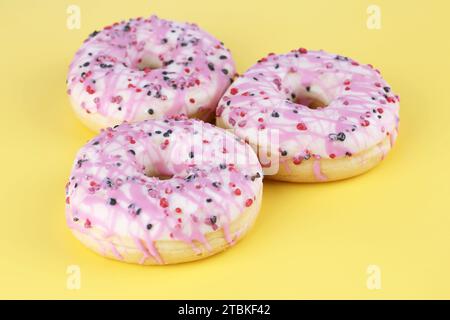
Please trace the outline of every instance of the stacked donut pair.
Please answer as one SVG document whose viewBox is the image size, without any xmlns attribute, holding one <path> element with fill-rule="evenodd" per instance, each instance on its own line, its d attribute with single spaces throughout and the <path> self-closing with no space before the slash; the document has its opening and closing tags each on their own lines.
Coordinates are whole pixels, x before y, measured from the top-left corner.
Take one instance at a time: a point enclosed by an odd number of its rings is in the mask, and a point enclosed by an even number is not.
<svg viewBox="0 0 450 320">
<path fill-rule="evenodd" d="M 232 245 L 245 235 L 255 220 L 261 204 L 263 175 L 272 179 L 297 182 L 313 182 L 343 179 L 365 172 L 380 162 L 391 148 L 397 136 L 399 100 L 377 70 L 370 65 L 362 65 L 349 58 L 320 51 L 309 51 L 302 48 L 283 55 L 269 54 L 240 76 L 236 75 L 235 65 L 228 49 L 219 41 L 194 24 L 172 22 L 153 16 L 147 19 L 139 18 L 113 24 L 92 33 L 75 55 L 68 74 L 68 93 L 76 113 L 87 126 L 101 132 L 78 152 L 66 190 L 67 222 L 74 234 L 87 246 L 105 256 L 128 262 L 147 264 L 169 264 L 195 260 L 218 252 Z"/>
</svg>

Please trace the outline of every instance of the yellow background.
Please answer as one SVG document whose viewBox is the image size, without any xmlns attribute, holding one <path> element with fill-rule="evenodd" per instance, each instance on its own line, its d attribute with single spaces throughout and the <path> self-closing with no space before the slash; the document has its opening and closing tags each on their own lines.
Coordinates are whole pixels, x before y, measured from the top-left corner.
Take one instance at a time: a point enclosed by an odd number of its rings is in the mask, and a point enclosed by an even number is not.
<svg viewBox="0 0 450 320">
<path fill-rule="evenodd" d="M 0 205 L 0 298 L 375 298 L 450 298 L 450 42 L 450 2 L 433 0 L 287 1 L 200 0 L 94 1 L 25 1 L 1 0 L 0 5 L 0 106 L 1 110 Z M 66 95 L 65 79 L 68 66 L 75 52 L 89 33 L 115 21 L 154 13 L 168 19 L 195 22 L 223 41 L 232 50 L 240 73 L 269 52 L 282 53 L 301 46 L 347 55 L 361 62 L 374 64 L 401 97 L 401 120 L 399 141 L 385 161 L 367 174 L 346 181 L 321 184 L 291 184 L 266 181 L 262 211 L 252 232 L 238 245 L 222 254 L 199 262 L 172 266 L 144 267 L 106 260 L 85 248 L 71 235 L 64 222 L 64 188 L 76 151 L 94 135 L 75 118 Z M 381 8 L 381 30 L 369 30 L 366 26 L 367 8 L 373 2 Z M 66 26 L 68 4 L 78 5 L 81 10 L 81 30 L 69 30 Z M 66 270 L 69 265 L 78 265 L 81 270 L 81 290 L 68 290 Z M 381 269 L 381 290 L 369 290 L 366 285 L 368 266 L 373 264 Z"/>
</svg>

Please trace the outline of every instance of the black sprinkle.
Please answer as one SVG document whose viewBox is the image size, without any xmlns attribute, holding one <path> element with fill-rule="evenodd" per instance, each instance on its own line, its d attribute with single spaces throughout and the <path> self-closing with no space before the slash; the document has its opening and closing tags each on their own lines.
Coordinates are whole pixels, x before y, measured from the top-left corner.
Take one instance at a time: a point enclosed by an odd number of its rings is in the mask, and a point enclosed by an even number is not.
<svg viewBox="0 0 450 320">
<path fill-rule="evenodd" d="M 279 113 L 275 111 L 273 111 L 271 115 L 273 117 L 278 118 L 279 117 Z"/>
<path fill-rule="evenodd" d="M 215 216 L 211 216 L 210 219 L 211 224 L 216 224 L 217 220 L 217 217 Z"/>
<path fill-rule="evenodd" d="M 283 156 L 287 156 L 288 152 L 286 150 L 282 150 L 284 151 L 281 151 L 281 155 Z"/>
<path fill-rule="evenodd" d="M 92 32 L 89 36 L 90 37 L 95 37 L 99 32 L 100 31 L 96 31 Z"/>
<path fill-rule="evenodd" d="M 224 170 L 222 169 L 226 169 L 226 164 L 220 164 L 219 168 L 220 166 L 220 169 Z"/>
<path fill-rule="evenodd" d="M 170 60 L 163 63 L 165 64 L 163 65 L 167 66 L 173 63 L 174 61 L 175 60 Z"/>
<path fill-rule="evenodd" d="M 152 224 L 147 224 L 147 226 L 146 226 L 148 230 L 151 230 L 153 226 Z"/>
<path fill-rule="evenodd" d="M 344 132 L 339 132 L 336 137 L 337 137 L 337 140 L 342 141 L 344 141 L 346 138 L 346 136 Z"/>
<path fill-rule="evenodd" d="M 208 63 L 208 68 L 212 71 L 216 70 L 215 69 L 214 65 L 212 64 L 214 63 Z"/>
<path fill-rule="evenodd" d="M 388 86 L 384 87 L 383 88 L 386 93 L 388 93 L 390 92 L 390 87 L 386 87 Z"/>
<path fill-rule="evenodd" d="M 110 198 L 109 201 L 109 205 L 112 205 L 113 206 L 117 204 L 117 200 L 114 198 Z"/>
<path fill-rule="evenodd" d="M 150 109 L 147 110 L 148 114 L 152 115 L 153 113 L 154 115 L 154 110 L 150 108 Z"/>
<path fill-rule="evenodd" d="M 226 60 L 228 58 L 226 57 L 228 56 L 222 55 L 218 58 L 222 60 Z"/>
<path fill-rule="evenodd" d="M 227 69 L 222 69 L 222 71 L 225 75 L 229 75 L 227 74 L 229 73 Z"/>
<path fill-rule="evenodd" d="M 89 66 L 90 63 L 88 62 L 86 62 L 82 65 L 85 67 Z"/>
<path fill-rule="evenodd" d="M 134 155 L 136 155 L 135 151 L 131 149 L 129 150 L 128 151 L 128 152 Z"/>
<path fill-rule="evenodd" d="M 206 201 L 208 203 L 212 202 L 212 199 L 211 198 L 207 198 Z"/>
<path fill-rule="evenodd" d="M 306 89 L 307 92 L 310 92 L 311 88 L 310 86 L 307 86 Z"/>
<path fill-rule="evenodd" d="M 191 150 L 191 152 L 189 152 L 189 156 L 191 159 L 194 158 L 194 154 Z"/>
</svg>

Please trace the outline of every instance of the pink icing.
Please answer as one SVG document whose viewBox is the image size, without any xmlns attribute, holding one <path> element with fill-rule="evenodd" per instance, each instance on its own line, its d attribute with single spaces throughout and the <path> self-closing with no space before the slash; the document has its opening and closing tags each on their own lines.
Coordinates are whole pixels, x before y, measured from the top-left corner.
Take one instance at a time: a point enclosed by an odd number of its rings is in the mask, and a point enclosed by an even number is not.
<svg viewBox="0 0 450 320">
<path fill-rule="evenodd" d="M 67 82 L 69 95 L 74 106 L 83 109 L 87 116 L 97 114 L 107 118 L 111 126 L 125 121 L 132 122 L 145 119 L 160 118 L 177 114 L 193 115 L 199 112 L 205 120 L 214 111 L 221 96 L 229 85 L 235 74 L 235 64 L 228 49 L 219 41 L 194 24 L 173 22 L 153 16 L 147 19 L 139 18 L 120 22 L 106 27 L 99 32 L 92 33 L 77 52 L 70 66 Z"/>
<path fill-rule="evenodd" d="M 362 65 L 351 59 L 322 51 L 310 51 L 302 48 L 283 55 L 269 54 L 235 80 L 220 101 L 216 113 L 223 121 L 228 128 L 233 128 L 238 136 L 249 139 L 251 143 L 256 144 L 254 131 L 279 130 L 280 161 L 291 161 L 298 166 L 302 159 L 314 158 L 314 172 L 319 180 L 326 179 L 320 171 L 320 159 L 325 158 L 331 159 L 343 157 L 350 157 L 379 143 L 388 135 L 394 143 L 397 134 L 399 119 L 399 97 L 392 92 L 390 87 L 381 76 L 379 71 L 368 65 Z M 323 104 L 314 109 L 307 105 L 318 99 Z"/>
<path fill-rule="evenodd" d="M 99 241 L 106 241 L 118 259 L 122 257 L 116 246 L 122 245 L 118 239 L 131 238 L 143 255 L 142 263 L 150 256 L 163 263 L 154 243 L 158 240 L 179 240 L 193 245 L 195 239 L 210 248 L 204 234 L 222 228 L 227 242 L 233 244 L 233 235 L 229 234 L 229 224 L 241 214 L 245 208 L 253 205 L 262 188 L 262 170 L 254 151 L 240 139 L 222 129 L 200 121 L 177 117 L 176 119 L 150 120 L 134 124 L 125 124 L 104 130 L 89 142 L 78 152 L 66 190 L 66 202 L 67 220 L 69 227 L 88 235 L 95 236 L 89 232 L 95 227 L 100 232 Z M 170 176 L 165 181 L 156 176 Z"/>
</svg>

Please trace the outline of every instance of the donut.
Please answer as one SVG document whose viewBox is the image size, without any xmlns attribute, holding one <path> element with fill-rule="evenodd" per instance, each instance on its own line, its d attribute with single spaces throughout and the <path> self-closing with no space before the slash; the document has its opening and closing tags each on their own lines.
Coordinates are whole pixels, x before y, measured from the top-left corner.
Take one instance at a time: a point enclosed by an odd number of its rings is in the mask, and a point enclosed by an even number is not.
<svg viewBox="0 0 450 320">
<path fill-rule="evenodd" d="M 233 129 L 235 134 L 247 140 L 258 153 L 265 174 L 269 179 L 296 182 L 318 182 L 345 179 L 365 172 L 380 162 L 391 149 L 398 134 L 399 116 L 399 96 L 393 93 L 390 87 L 372 65 L 363 65 L 347 57 L 321 51 L 311 51 L 301 48 L 285 54 L 277 55 L 272 53 L 262 59 L 235 80 L 222 98 L 216 111 L 217 125 L 224 128 Z"/>
<path fill-rule="evenodd" d="M 66 220 L 71 231 L 85 246 L 106 257 L 126 262 L 149 265 L 154 264 L 172 264 L 196 260 L 212 255 L 233 245 L 245 235 L 256 219 L 261 205 L 263 172 L 255 153 L 248 144 L 227 131 L 196 119 L 176 116 L 163 120 L 146 120 L 132 124 L 126 123 L 103 130 L 78 151 L 66 190 Z"/>
<path fill-rule="evenodd" d="M 135 122 L 147 119 L 159 119 L 179 114 L 208 121 L 212 120 L 219 100 L 235 75 L 235 65 L 230 53 L 221 42 L 194 24 L 174 22 L 152 16 L 148 19 L 138 18 L 113 24 L 90 34 L 76 54 L 70 65 L 67 80 L 68 94 L 76 114 L 86 125 L 95 131 L 124 122 Z"/>
</svg>

